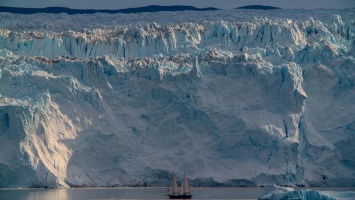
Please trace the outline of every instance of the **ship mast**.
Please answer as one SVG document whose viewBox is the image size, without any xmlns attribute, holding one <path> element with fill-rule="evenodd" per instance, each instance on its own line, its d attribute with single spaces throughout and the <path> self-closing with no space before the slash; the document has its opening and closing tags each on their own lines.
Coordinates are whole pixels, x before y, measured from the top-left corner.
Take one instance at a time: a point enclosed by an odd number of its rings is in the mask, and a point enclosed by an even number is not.
<svg viewBox="0 0 355 200">
<path fill-rule="evenodd" d="M 182 180 L 181 184 L 180 193 L 183 194 L 184 194 L 184 182 Z"/>
</svg>

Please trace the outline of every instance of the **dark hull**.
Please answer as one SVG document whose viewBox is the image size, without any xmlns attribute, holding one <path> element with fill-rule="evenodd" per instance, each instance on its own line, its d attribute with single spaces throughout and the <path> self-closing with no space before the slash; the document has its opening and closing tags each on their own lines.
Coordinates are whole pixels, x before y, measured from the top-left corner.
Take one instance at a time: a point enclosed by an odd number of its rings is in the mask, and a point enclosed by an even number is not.
<svg viewBox="0 0 355 200">
<path fill-rule="evenodd" d="M 191 199 L 192 195 L 188 194 L 170 194 L 168 195 L 170 199 Z"/>
</svg>

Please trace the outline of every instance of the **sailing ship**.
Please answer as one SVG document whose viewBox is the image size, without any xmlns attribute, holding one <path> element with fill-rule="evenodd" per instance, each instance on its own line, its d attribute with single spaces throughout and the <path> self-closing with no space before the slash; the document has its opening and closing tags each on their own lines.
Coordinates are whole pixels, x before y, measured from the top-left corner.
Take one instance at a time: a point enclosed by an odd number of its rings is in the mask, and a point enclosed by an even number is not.
<svg viewBox="0 0 355 200">
<path fill-rule="evenodd" d="M 193 196 L 190 193 L 188 182 L 188 181 L 185 171 L 184 174 L 184 179 L 181 186 L 180 191 L 179 191 L 178 187 L 175 173 L 173 171 L 173 192 L 170 194 L 168 194 L 169 198 L 172 199 L 189 199 Z"/>
</svg>

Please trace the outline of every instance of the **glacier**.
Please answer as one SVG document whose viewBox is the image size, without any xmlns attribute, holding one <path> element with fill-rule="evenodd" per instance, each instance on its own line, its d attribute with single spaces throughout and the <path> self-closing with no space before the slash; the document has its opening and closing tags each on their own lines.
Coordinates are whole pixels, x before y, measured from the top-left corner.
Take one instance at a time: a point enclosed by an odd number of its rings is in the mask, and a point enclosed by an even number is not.
<svg viewBox="0 0 355 200">
<path fill-rule="evenodd" d="M 288 186 L 355 186 L 355 14 L 354 9 L 322 10 L 294 10 L 260 11 L 235 10 L 195 12 L 191 11 L 132 14 L 94 14 L 90 15 L 44 14 L 27 15 L 0 13 L 0 187 L 60 187 L 135 186 L 169 186 L 172 170 L 181 175 L 184 170 L 189 176 L 191 186 L 263 186 L 273 184 Z"/>
</svg>

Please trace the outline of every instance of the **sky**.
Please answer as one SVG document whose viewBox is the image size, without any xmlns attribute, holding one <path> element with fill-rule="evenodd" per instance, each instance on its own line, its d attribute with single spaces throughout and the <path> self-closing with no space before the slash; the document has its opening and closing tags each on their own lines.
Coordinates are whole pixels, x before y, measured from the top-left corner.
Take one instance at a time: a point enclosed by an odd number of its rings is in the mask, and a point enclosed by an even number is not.
<svg viewBox="0 0 355 200">
<path fill-rule="evenodd" d="M 136 7 L 140 7 L 150 5 L 189 5 L 202 8 L 205 7 L 214 7 L 222 9 L 229 9 L 247 5 L 263 5 L 274 6 L 284 8 L 304 8 L 308 9 L 319 8 L 355 8 L 355 0 L 0 0 L 0 6 L 23 7 L 36 7 L 38 8 L 56 6 L 80 9 L 118 9 Z"/>
</svg>

